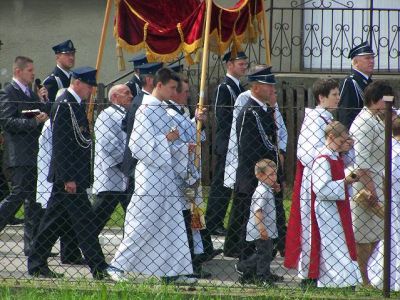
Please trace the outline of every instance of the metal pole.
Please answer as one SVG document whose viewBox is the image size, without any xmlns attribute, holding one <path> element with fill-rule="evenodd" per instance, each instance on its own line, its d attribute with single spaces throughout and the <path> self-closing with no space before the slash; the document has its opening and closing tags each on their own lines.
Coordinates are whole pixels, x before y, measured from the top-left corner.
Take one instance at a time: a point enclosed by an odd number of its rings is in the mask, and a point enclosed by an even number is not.
<svg viewBox="0 0 400 300">
<path fill-rule="evenodd" d="M 383 99 L 385 102 L 385 168 L 384 191 L 385 216 L 384 223 L 384 248 L 383 291 L 383 295 L 386 299 L 390 297 L 390 276 L 391 254 L 391 189 L 392 181 L 391 183 L 392 170 L 391 166 L 392 154 L 392 114 L 393 96 L 384 96 Z"/>
</svg>

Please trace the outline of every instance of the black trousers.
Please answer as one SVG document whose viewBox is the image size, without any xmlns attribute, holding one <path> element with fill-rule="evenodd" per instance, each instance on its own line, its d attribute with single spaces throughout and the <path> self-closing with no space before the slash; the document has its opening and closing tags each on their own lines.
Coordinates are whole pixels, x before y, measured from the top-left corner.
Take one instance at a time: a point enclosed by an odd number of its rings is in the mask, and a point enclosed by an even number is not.
<svg viewBox="0 0 400 300">
<path fill-rule="evenodd" d="M 11 189 L 8 195 L 0 204 L 0 231 L 2 231 L 9 222 L 15 215 L 22 205 L 24 204 L 25 217 L 24 238 L 24 251 L 25 255 L 28 255 L 31 247 L 32 241 L 39 225 L 41 214 L 41 205 L 36 202 L 36 188 L 37 170 L 36 166 L 19 166 L 6 169 L 10 175 Z"/>
<path fill-rule="evenodd" d="M 255 249 L 254 243 L 246 241 L 246 229 L 247 223 L 249 219 L 250 213 L 250 209 L 252 194 L 242 193 L 235 193 L 232 205 L 226 237 L 224 245 L 224 255 L 230 257 L 234 257 L 238 258 L 242 260 L 247 258 L 254 253 Z"/>
<path fill-rule="evenodd" d="M 52 195 L 45 213 L 42 219 L 28 259 L 28 272 L 31 274 L 39 271 L 39 270 L 48 268 L 47 260 L 50 254 L 51 249 L 63 230 L 70 228 L 73 230 L 78 240 L 79 246 L 90 268 L 92 274 L 103 271 L 108 266 L 105 260 L 97 235 L 93 234 L 97 228 L 94 222 L 94 214 L 85 189 L 78 186 L 76 194 L 69 194 L 64 191 L 64 183 L 58 182 L 53 185 Z"/>
<path fill-rule="evenodd" d="M 286 232 L 287 231 L 286 220 L 285 212 L 283 202 L 284 195 L 283 188 L 279 193 L 275 193 L 275 199 L 276 217 L 276 221 L 278 234 L 278 238 L 273 240 L 275 245 L 276 245 L 276 249 L 282 252 L 285 248 Z"/>
<path fill-rule="evenodd" d="M 270 277 L 271 273 L 270 267 L 272 259 L 272 248 L 273 244 L 271 239 L 265 240 L 259 239 L 255 241 L 256 250 L 255 253 L 246 259 L 238 262 L 238 269 L 244 272 L 244 276 L 255 275 L 260 278 L 266 278 Z"/>
<path fill-rule="evenodd" d="M 223 227 L 223 223 L 228 207 L 232 194 L 232 190 L 224 186 L 224 174 L 225 168 L 226 154 L 222 155 L 216 155 L 216 163 L 215 170 L 212 181 L 210 189 L 205 219 L 208 229 L 212 232 L 215 228 L 219 227 Z"/>
<path fill-rule="evenodd" d="M 105 191 L 97 194 L 96 199 L 93 205 L 93 211 L 95 216 L 95 220 L 94 224 L 97 226 L 96 232 L 97 237 L 101 232 L 107 223 L 110 219 L 112 214 L 119 203 L 120 203 L 125 213 L 125 214 L 130 201 L 127 197 L 126 192 Z"/>
</svg>

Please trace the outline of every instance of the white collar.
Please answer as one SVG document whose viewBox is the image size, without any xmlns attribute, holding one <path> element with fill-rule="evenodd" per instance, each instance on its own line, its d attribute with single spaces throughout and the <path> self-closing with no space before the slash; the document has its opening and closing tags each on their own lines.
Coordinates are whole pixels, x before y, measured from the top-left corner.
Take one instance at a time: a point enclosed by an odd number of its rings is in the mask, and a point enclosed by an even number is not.
<svg viewBox="0 0 400 300">
<path fill-rule="evenodd" d="M 268 107 L 266 103 L 264 103 L 258 99 L 252 94 L 251 93 L 251 98 L 253 99 L 262 107 L 264 111 L 267 111 L 268 109 Z"/>
<path fill-rule="evenodd" d="M 78 94 L 70 87 L 66 89 L 69 91 L 67 92 L 70 92 L 72 94 L 79 104 L 81 104 L 82 100 Z"/>
<path fill-rule="evenodd" d="M 367 80 L 369 79 L 369 76 L 359 70 L 355 68 L 354 69 L 355 71 L 359 73 Z"/>
<path fill-rule="evenodd" d="M 238 87 L 240 87 L 240 83 L 239 79 L 236 78 L 228 73 L 227 72 L 226 76 L 232 79 Z"/>
<path fill-rule="evenodd" d="M 25 94 L 27 89 L 29 92 L 29 87 L 18 80 L 17 78 L 13 77 L 13 81 L 15 81 L 20 88 Z"/>
<path fill-rule="evenodd" d="M 71 74 L 70 72 L 65 70 L 57 64 L 57 68 L 58 68 L 68 77 L 66 78 L 70 78 Z"/>
</svg>

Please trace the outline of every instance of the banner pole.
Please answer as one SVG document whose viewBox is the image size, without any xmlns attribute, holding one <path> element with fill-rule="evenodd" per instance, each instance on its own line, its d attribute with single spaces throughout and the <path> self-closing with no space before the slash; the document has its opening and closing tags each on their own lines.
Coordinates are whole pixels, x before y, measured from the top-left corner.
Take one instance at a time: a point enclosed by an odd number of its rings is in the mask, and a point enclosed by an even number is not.
<svg viewBox="0 0 400 300">
<path fill-rule="evenodd" d="M 206 12 L 205 29 L 203 33 L 203 39 L 204 39 L 202 60 L 201 75 L 200 86 L 199 99 L 197 107 L 198 111 L 202 109 L 204 104 L 205 95 L 206 75 L 208 63 L 209 49 L 209 35 L 211 19 L 212 0 L 206 0 Z M 201 144 L 201 139 L 202 121 L 199 120 L 197 123 L 196 142 L 196 151 L 195 166 L 198 167 L 200 166 Z"/>
<path fill-rule="evenodd" d="M 269 38 L 269 32 L 267 29 L 267 23 L 266 12 L 264 6 L 264 0 L 262 0 L 261 3 L 261 5 L 263 13 L 263 32 L 265 48 L 266 61 L 266 65 L 271 66 L 271 56 Z"/>
<path fill-rule="evenodd" d="M 100 78 L 99 77 L 99 73 L 103 55 L 107 29 L 111 10 L 111 6 L 112 0 L 107 0 L 107 2 L 103 24 L 101 35 L 96 63 L 96 68 L 97 72 L 96 75 L 96 79 Z M 94 116 L 94 100 L 97 89 L 98 88 L 94 88 L 90 97 L 88 109 L 87 116 L 89 123 L 90 128 L 92 128 Z"/>
</svg>

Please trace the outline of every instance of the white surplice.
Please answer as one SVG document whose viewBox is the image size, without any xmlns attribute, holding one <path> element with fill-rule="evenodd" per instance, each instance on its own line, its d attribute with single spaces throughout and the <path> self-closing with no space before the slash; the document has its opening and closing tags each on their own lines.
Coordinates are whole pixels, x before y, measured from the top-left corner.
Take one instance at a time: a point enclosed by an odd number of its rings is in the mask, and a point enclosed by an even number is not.
<svg viewBox="0 0 400 300">
<path fill-rule="evenodd" d="M 312 164 L 315 157 L 316 150 L 324 145 L 325 141 L 325 133 L 324 133 L 326 126 L 333 118 L 332 114 L 324 108 L 318 107 L 314 109 L 306 108 L 304 120 L 301 129 L 298 141 L 297 150 L 297 158 L 302 164 L 304 168 L 301 184 L 300 199 L 301 221 L 301 250 L 298 268 L 298 276 L 303 279 L 308 278 L 310 260 L 311 242 L 311 178 Z"/>
<path fill-rule="evenodd" d="M 117 251 L 111 265 L 125 271 L 149 275 L 164 276 L 171 276 L 184 275 L 193 273 L 191 258 L 182 211 L 183 207 L 176 195 L 178 188 L 175 181 L 175 175 L 172 165 L 171 143 L 166 139 L 166 134 L 176 126 L 166 112 L 166 104 L 150 95 L 145 95 L 142 104 L 137 112 L 134 126 L 129 143 L 132 154 L 138 161 L 135 172 L 135 191 L 128 207 L 125 221 L 124 238 Z"/>
<path fill-rule="evenodd" d="M 391 214 L 391 248 L 390 279 L 390 289 L 393 291 L 400 291 L 400 142 L 392 138 L 392 191 Z M 379 288 L 383 288 L 383 269 L 384 259 L 383 255 L 384 251 L 384 242 L 382 239 L 379 243 L 369 261 L 368 266 L 368 274 L 372 285 Z"/>
<path fill-rule="evenodd" d="M 320 274 L 318 280 L 318 287 L 341 287 L 356 286 L 360 281 L 361 276 L 358 267 L 357 262 L 351 259 L 346 241 L 344 232 L 336 201 L 345 199 L 345 193 L 346 187 L 343 179 L 339 180 L 332 180 L 331 170 L 331 166 L 329 162 L 326 158 L 316 158 L 312 168 L 312 186 L 313 190 L 316 195 L 315 206 L 315 212 L 320 234 L 321 243 L 320 252 L 320 264 L 319 268 Z M 332 160 L 339 160 L 339 153 L 332 151 L 324 146 L 316 151 L 315 156 L 325 155 L 329 156 Z"/>
<path fill-rule="evenodd" d="M 230 136 L 227 153 L 224 174 L 224 186 L 233 189 L 236 179 L 236 172 L 238 165 L 238 148 L 236 126 L 236 120 L 239 114 L 243 107 L 251 97 L 251 91 L 249 90 L 240 94 L 235 101 L 233 113 L 232 126 L 231 124 Z M 275 115 L 276 123 L 278 128 L 277 132 L 278 142 L 278 148 L 286 152 L 287 142 L 287 130 L 282 116 L 279 110 L 278 103 L 275 106 Z"/>
<path fill-rule="evenodd" d="M 167 112 L 177 126 L 180 135 L 178 139 L 172 143 L 173 154 L 172 161 L 173 166 L 176 176 L 176 183 L 178 187 L 178 193 L 177 195 L 185 210 L 191 209 L 191 205 L 188 201 L 184 193 L 185 189 L 200 179 L 200 171 L 194 164 L 195 154 L 193 153 L 189 154 L 189 143 L 196 143 L 196 123 L 195 118 L 191 119 L 188 111 L 187 110 L 182 114 L 178 113 L 175 109 L 168 107 Z M 199 254 L 204 252 L 204 249 L 199 229 L 192 229 L 192 233 L 194 249 L 194 254 Z M 198 207 L 203 205 L 202 189 L 201 185 L 196 189 L 195 202 Z M 179 105 L 172 101 L 170 101 L 178 109 L 185 107 Z M 205 141 L 205 135 L 202 131 L 202 141 Z"/>
<path fill-rule="evenodd" d="M 39 138 L 39 149 L 37 159 L 37 172 L 38 170 L 37 180 L 36 201 L 42 205 L 42 208 L 47 208 L 47 204 L 50 198 L 53 185 L 53 183 L 49 182 L 47 178 L 49 171 L 51 159 L 52 151 L 52 134 L 50 120 L 47 120 L 44 124 L 41 134 Z"/>
<path fill-rule="evenodd" d="M 96 138 L 94 166 L 94 171 L 93 194 L 97 194 L 104 191 L 116 191 L 121 192 L 126 190 L 127 186 L 127 179 L 122 172 L 118 165 L 122 163 L 125 146 L 126 134 L 121 127 L 121 122 L 125 115 L 125 109 L 121 106 L 113 104 L 101 112 L 97 117 L 94 128 Z"/>
</svg>

